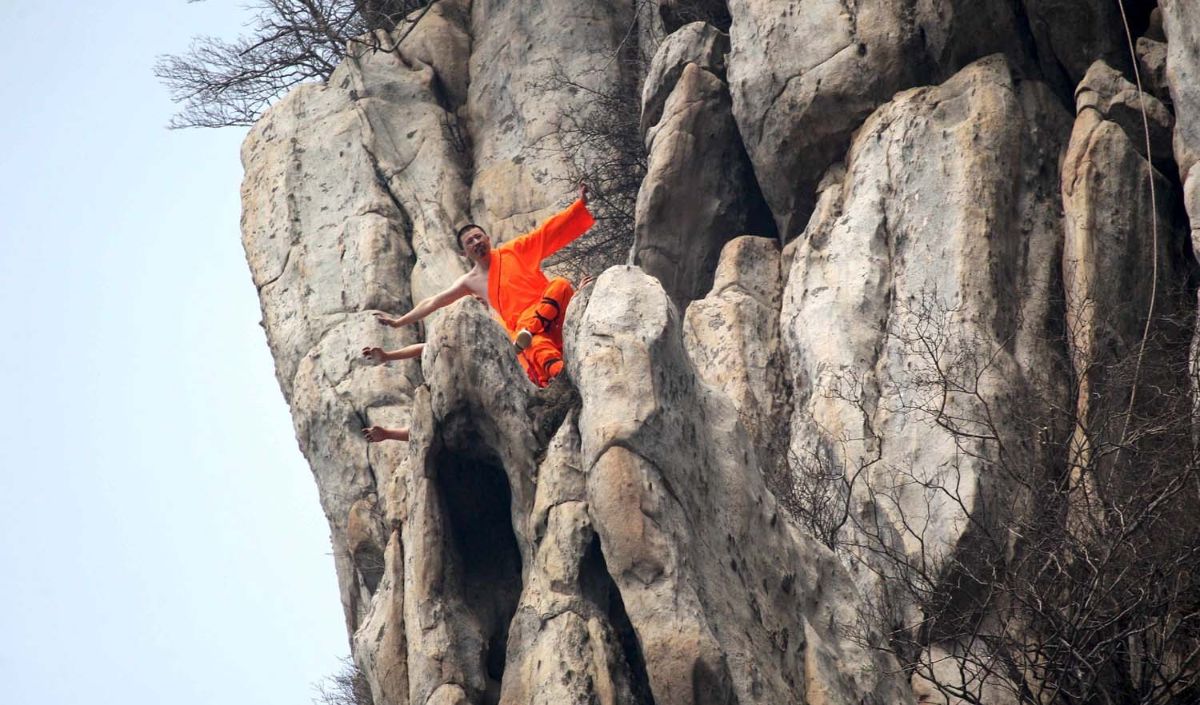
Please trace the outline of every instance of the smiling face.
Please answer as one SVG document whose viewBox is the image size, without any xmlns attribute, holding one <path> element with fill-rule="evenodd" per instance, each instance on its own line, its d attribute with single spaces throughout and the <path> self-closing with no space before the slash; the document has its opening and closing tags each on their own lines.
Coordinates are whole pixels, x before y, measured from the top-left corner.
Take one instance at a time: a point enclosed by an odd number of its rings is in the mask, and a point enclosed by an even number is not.
<svg viewBox="0 0 1200 705">
<path fill-rule="evenodd" d="M 465 254 L 474 261 L 479 262 L 486 258 L 490 252 L 491 246 L 490 238 L 480 226 L 470 225 L 460 231 L 458 237 L 460 246 Z"/>
</svg>

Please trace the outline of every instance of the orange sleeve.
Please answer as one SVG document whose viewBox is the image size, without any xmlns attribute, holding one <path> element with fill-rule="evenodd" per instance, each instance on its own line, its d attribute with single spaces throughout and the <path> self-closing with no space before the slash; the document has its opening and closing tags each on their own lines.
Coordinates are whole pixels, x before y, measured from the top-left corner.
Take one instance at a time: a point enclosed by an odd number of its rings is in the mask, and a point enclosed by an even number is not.
<svg viewBox="0 0 1200 705">
<path fill-rule="evenodd" d="M 584 233 L 594 224 L 595 220 L 582 199 L 578 199 L 563 211 L 551 217 L 534 230 L 512 241 L 511 246 L 516 254 L 524 261 L 531 261 L 536 264 L 565 246 Z"/>
</svg>

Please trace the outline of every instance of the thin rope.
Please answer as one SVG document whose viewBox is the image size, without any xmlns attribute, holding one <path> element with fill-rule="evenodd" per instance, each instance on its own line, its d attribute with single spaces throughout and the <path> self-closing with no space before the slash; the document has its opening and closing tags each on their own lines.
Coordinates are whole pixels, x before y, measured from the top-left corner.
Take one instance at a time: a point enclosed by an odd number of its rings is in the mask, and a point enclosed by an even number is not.
<svg viewBox="0 0 1200 705">
<path fill-rule="evenodd" d="M 1132 62 L 1139 101 L 1139 108 L 1142 120 L 1146 152 L 1147 173 L 1151 203 L 1152 258 L 1152 279 L 1150 301 L 1138 351 L 1124 426 L 1117 452 L 1117 459 L 1128 438 L 1129 426 L 1135 404 L 1144 354 L 1154 313 L 1157 294 L 1158 260 L 1158 216 L 1154 169 L 1151 156 L 1151 144 L 1148 120 L 1145 107 L 1144 94 L 1135 46 L 1128 20 L 1124 0 L 1117 0 Z"/>
<path fill-rule="evenodd" d="M 643 0 L 633 5 L 633 15 L 630 26 L 614 52 L 610 58 L 600 70 L 600 74 L 606 72 L 619 55 L 623 49 L 625 44 L 632 35 L 635 28 L 637 28 L 640 20 L 640 14 L 643 6 L 648 4 L 650 0 Z"/>
</svg>

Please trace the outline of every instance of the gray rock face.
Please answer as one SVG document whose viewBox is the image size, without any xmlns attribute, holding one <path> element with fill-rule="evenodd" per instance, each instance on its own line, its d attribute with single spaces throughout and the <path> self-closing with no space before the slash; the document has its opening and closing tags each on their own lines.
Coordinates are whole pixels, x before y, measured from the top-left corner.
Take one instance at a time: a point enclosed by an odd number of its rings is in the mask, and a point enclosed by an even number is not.
<svg viewBox="0 0 1200 705">
<path fill-rule="evenodd" d="M 1150 39 L 1146 37 L 1142 37 L 1137 40 L 1136 49 L 1139 69 L 1145 89 L 1161 101 L 1170 102 L 1170 94 L 1166 76 L 1166 64 L 1167 60 L 1166 43 Z"/>
<path fill-rule="evenodd" d="M 725 58 L 729 51 L 729 36 L 706 23 L 696 22 L 687 25 L 667 37 L 660 46 L 649 65 L 647 75 L 643 83 L 642 98 L 641 133 L 645 138 L 648 131 L 658 123 L 662 116 L 664 107 L 687 65 L 693 64 L 724 81 L 725 76 Z"/>
<path fill-rule="evenodd" d="M 814 189 L 825 169 L 844 153 L 851 134 L 875 108 L 897 91 L 949 73 L 968 62 L 992 52 L 1005 50 L 1018 59 L 1024 54 L 1014 43 L 1016 22 L 1010 2 L 922 2 L 915 9 L 893 0 L 871 0 L 850 6 L 836 0 L 781 5 L 767 0 L 733 0 L 729 73 L 735 115 L 764 194 L 776 218 L 779 231 L 788 241 L 802 232 L 815 203 Z"/>
<path fill-rule="evenodd" d="M 842 632 L 857 619 L 841 606 L 853 602 L 853 587 L 831 553 L 796 530 L 763 484 L 752 445 L 729 399 L 698 381 L 690 369 L 673 307 L 658 282 L 633 268 L 613 268 L 602 277 L 567 345 L 582 398 L 580 417 L 581 465 L 587 474 L 587 494 L 605 560 L 636 630 L 656 703 L 758 702 L 905 702 L 908 698 L 884 667 Z M 810 596 L 797 604 L 792 595 Z"/>
<path fill-rule="evenodd" d="M 1145 157 L 1147 150 L 1146 141 L 1149 140 L 1150 157 L 1157 162 L 1171 160 L 1173 117 L 1164 104 L 1149 94 L 1139 94 L 1137 86 L 1128 81 L 1117 71 L 1101 61 L 1096 61 L 1075 90 L 1077 112 L 1093 111 L 1106 120 L 1116 123 L 1131 140 L 1135 149 Z"/>
<path fill-rule="evenodd" d="M 1062 194 L 1065 213 L 1063 268 L 1068 346 L 1077 378 L 1077 425 L 1071 448 L 1080 456 L 1072 460 L 1072 467 L 1089 467 L 1093 442 L 1115 442 L 1122 432 L 1106 425 L 1117 425 L 1129 395 L 1128 383 L 1113 368 L 1135 356 L 1153 299 L 1161 315 L 1169 297 L 1172 275 L 1183 263 L 1171 262 L 1171 186 L 1167 180 L 1147 163 L 1144 128 L 1136 106 L 1136 90 L 1109 67 L 1097 61 L 1077 92 L 1077 116 L 1062 169 Z M 1152 147 L 1158 159 L 1169 159 L 1170 114 L 1156 99 L 1147 95 L 1143 100 L 1150 118 Z M 1158 209 L 1152 207 L 1151 177 Z"/>
<path fill-rule="evenodd" d="M 434 70 L 436 86 L 433 92 L 443 106 L 453 112 L 463 107 L 468 100 L 469 70 L 468 61 L 470 54 L 471 37 L 468 33 L 471 3 L 466 0 L 438 0 L 422 18 L 419 26 L 408 36 L 403 38 L 403 55 L 411 61 L 417 61 L 430 67 Z M 391 46 L 390 41 L 383 46 Z"/>
<path fill-rule="evenodd" d="M 430 49 L 430 65 L 404 53 L 362 52 L 342 64 L 326 86 L 304 86 L 280 102 L 253 129 L 244 143 L 243 242 L 262 305 L 264 322 L 282 390 L 292 409 L 298 440 L 316 478 L 331 529 L 334 556 L 349 630 L 387 625 L 380 647 L 357 640 L 356 656 L 365 666 L 381 703 L 408 689 L 405 663 L 395 651 L 404 640 L 402 611 L 387 598 L 399 589 L 402 556 L 389 541 L 381 496 L 403 454 L 402 447 L 366 447 L 357 433 L 368 425 L 400 426 L 408 423 L 414 389 L 423 381 L 418 363 L 412 361 L 385 368 L 364 364 L 356 352 L 366 344 L 394 348 L 418 341 L 416 332 L 386 330 L 373 321 L 372 311 L 402 312 L 465 270 L 455 251 L 452 225 L 466 214 L 469 156 L 445 90 L 463 81 L 462 66 L 432 48 L 463 45 L 464 33 L 452 21 L 452 2 L 429 14 L 410 36 L 415 47 Z"/>
<path fill-rule="evenodd" d="M 647 136 L 649 156 L 647 173 L 636 199 L 634 261 L 661 281 L 674 301 L 681 306 L 702 295 L 711 287 L 712 275 L 723 244 L 747 231 L 759 206 L 753 186 L 754 180 L 731 113 L 728 89 L 722 80 L 692 62 L 687 64 L 666 103 L 662 118 Z"/>
<path fill-rule="evenodd" d="M 660 2 L 441 0 L 395 52 L 355 52 L 324 85 L 303 85 L 275 105 L 244 142 L 243 240 L 278 378 L 326 512 L 352 651 L 378 705 L 905 704 L 919 696 L 953 702 L 933 681 L 973 680 L 991 705 L 1005 705 L 1006 677 L 969 671 L 976 643 L 930 631 L 912 648 L 935 665 L 909 680 L 879 633 L 920 623 L 928 605 L 882 599 L 890 568 L 870 557 L 881 549 L 914 566 L 969 619 L 991 620 L 960 571 L 1001 570 L 1020 547 L 1015 539 L 987 543 L 1038 502 L 997 468 L 1013 463 L 1062 472 L 1072 460 L 1043 440 L 1072 433 L 1046 424 L 1046 409 L 1070 409 L 1085 423 L 1125 389 L 1086 370 L 1136 344 L 1142 319 L 1150 277 L 1195 296 L 1171 174 L 1177 164 L 1191 223 L 1200 223 L 1199 19 L 1182 0 L 1162 0 L 1163 29 L 1139 40 L 1138 61 L 1151 95 L 1140 96 L 1127 78 L 1114 9 L 1081 0 L 931 0 Z M 406 331 L 379 327 L 372 312 L 401 313 L 466 270 L 453 236 L 457 225 L 474 219 L 502 241 L 530 228 L 573 193 L 580 168 L 611 158 L 618 141 L 605 134 L 568 151 L 562 130 L 596 117 L 595 91 L 640 93 L 646 169 L 636 204 L 631 265 L 612 268 L 575 296 L 565 316 L 566 374 L 544 391 L 529 384 L 504 333 L 482 302 L 467 298 Z M 358 357 L 363 345 L 396 346 L 425 341 L 422 359 L 376 367 Z M 368 425 L 410 426 L 410 442 L 367 445 L 359 432 Z M 1153 221 L 1147 184 L 1156 184 L 1158 219 Z M 1062 104 L 1075 92 L 1074 127 Z"/>
<path fill-rule="evenodd" d="M 1115 5 L 1078 0 L 1026 0 L 1021 3 L 999 1 L 927 0 L 913 4 L 892 0 L 872 0 L 851 5 L 834 0 L 781 4 L 763 0 L 732 0 L 729 4 L 733 18 L 729 76 L 736 118 L 767 201 L 775 214 L 779 230 L 788 241 L 802 232 L 815 204 L 814 189 L 825 169 L 843 155 L 852 133 L 875 108 L 901 89 L 945 79 L 964 65 L 991 53 L 1003 51 L 1024 75 L 1045 77 L 1058 92 L 1068 92 L 1096 58 L 1123 59 L 1124 41 Z"/>
<path fill-rule="evenodd" d="M 628 0 L 614 3 L 605 1 L 517 3 L 495 0 L 475 0 L 471 6 L 472 45 L 468 110 L 470 131 L 474 148 L 474 179 L 472 185 L 472 212 L 494 239 L 502 241 L 526 232 L 556 211 L 564 198 L 576 190 L 574 165 L 585 169 L 589 163 L 608 158 L 610 146 L 601 139 L 593 140 L 577 154 L 565 153 L 563 130 L 589 122 L 595 101 L 587 90 L 607 89 L 629 79 L 615 55 L 634 18 Z"/>
<path fill-rule="evenodd" d="M 317 480 L 323 507 L 330 521 L 335 558 L 348 627 L 356 628 L 371 593 L 352 559 L 346 533 L 354 502 L 372 497 L 397 460 L 396 452 L 370 453 L 356 436 L 369 423 L 403 423 L 412 389 L 421 381 L 419 366 L 406 364 L 396 376 L 359 363 L 355 349 L 366 339 L 396 346 L 415 340 L 408 331 L 382 335 L 369 310 L 400 310 L 411 300 L 407 285 L 413 257 L 408 237 L 408 219 L 380 183 L 375 161 L 367 149 L 364 119 L 346 92 L 330 86 L 308 86 L 289 95 L 249 133 L 242 154 L 247 173 L 243 189 L 243 240 L 254 281 L 259 290 L 264 322 L 282 390 L 292 408 L 297 438 Z"/>
<path fill-rule="evenodd" d="M 329 84 L 348 93 L 363 125 L 363 145 L 385 187 L 385 194 L 403 214 L 412 232 L 408 240 L 415 259 L 411 276 L 411 291 L 414 302 L 431 295 L 466 269 L 453 238 L 454 226 L 467 218 L 470 155 L 459 123 L 443 87 L 461 80 L 462 67 L 446 57 L 434 55 L 440 63 L 448 65 L 443 73 L 403 53 L 367 52 L 341 65 Z M 430 12 L 410 36 L 418 47 L 464 44 L 463 30 L 449 23 L 444 14 Z"/>
<path fill-rule="evenodd" d="M 1178 164 L 1180 179 L 1184 187 L 1184 201 L 1192 226 L 1193 243 L 1200 241 L 1200 174 L 1195 167 L 1200 158 L 1200 21 L 1191 3 L 1184 0 L 1163 0 L 1161 6 L 1167 43 L 1166 75 L 1176 116 L 1174 143 L 1175 160 Z"/>
<path fill-rule="evenodd" d="M 780 446 L 786 435 L 785 420 L 789 407 L 779 332 L 779 312 L 781 304 L 782 284 L 778 246 L 773 240 L 744 235 L 729 242 L 722 251 L 711 291 L 705 298 L 694 301 L 687 307 L 684 322 L 685 345 L 699 379 L 724 393 L 733 404 L 744 427 L 750 432 L 758 457 L 768 467 L 778 460 L 783 450 Z"/>
<path fill-rule="evenodd" d="M 976 523 L 1001 522 L 1012 502 L 984 456 L 961 453 L 954 437 L 918 421 L 927 411 L 921 401 L 943 388 L 966 380 L 943 379 L 925 352 L 928 343 L 950 355 L 994 350 L 986 365 L 957 360 L 964 369 L 980 369 L 979 377 L 945 399 L 956 419 L 978 419 L 985 407 L 993 416 L 992 432 L 1004 435 L 1012 452 L 1033 452 L 1023 419 L 1036 408 L 1036 396 L 1061 396 L 1047 330 L 1057 313 L 1052 305 L 1061 235 L 1054 169 L 1066 130 L 1066 118 L 1045 86 L 1032 83 L 1014 85 L 1007 62 L 997 55 L 973 64 L 939 87 L 905 91 L 870 117 L 849 151 L 842 186 L 827 186 L 819 210 L 793 257 L 784 295 L 781 325 L 795 403 L 791 430 L 793 469 L 797 474 L 840 472 L 879 492 L 875 501 L 906 551 L 950 556 L 971 532 L 964 509 Z M 953 483 L 963 504 L 930 490 Z"/>
</svg>

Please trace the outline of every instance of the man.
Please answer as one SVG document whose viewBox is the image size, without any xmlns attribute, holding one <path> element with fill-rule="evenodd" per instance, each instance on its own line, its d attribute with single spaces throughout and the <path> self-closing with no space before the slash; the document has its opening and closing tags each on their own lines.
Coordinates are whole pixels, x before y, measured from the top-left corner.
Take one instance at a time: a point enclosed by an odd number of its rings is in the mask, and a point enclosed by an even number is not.
<svg viewBox="0 0 1200 705">
<path fill-rule="evenodd" d="M 488 303 L 497 313 L 519 355 L 519 360 L 532 381 L 540 387 L 546 387 L 563 369 L 561 320 L 575 290 L 565 278 L 547 279 L 540 267 L 542 261 L 587 231 L 595 222 L 588 208 L 588 186 L 581 183 L 578 200 L 531 232 L 496 247 L 482 228 L 472 223 L 459 228 L 457 235 L 459 247 L 473 264 L 472 269 L 443 291 L 422 301 L 401 317 L 392 319 L 381 313 L 374 314 L 381 324 L 396 327 L 412 324 L 467 295 L 473 295 Z M 363 431 L 370 441 L 391 439 L 403 429 L 394 431 L 373 427 Z M 580 285 L 591 283 L 588 277 Z"/>
</svg>

